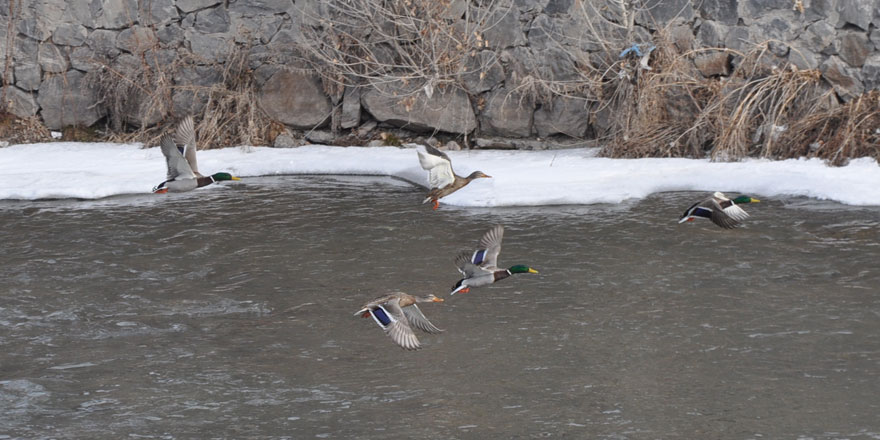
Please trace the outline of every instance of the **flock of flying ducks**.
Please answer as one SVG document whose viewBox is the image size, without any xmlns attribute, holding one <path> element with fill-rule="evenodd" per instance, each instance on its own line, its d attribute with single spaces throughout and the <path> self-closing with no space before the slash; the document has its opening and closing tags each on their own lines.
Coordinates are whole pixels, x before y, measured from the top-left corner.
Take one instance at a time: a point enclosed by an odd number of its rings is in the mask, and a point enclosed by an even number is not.
<svg viewBox="0 0 880 440">
<path fill-rule="evenodd" d="M 422 347 L 412 328 L 429 333 L 438 333 L 443 331 L 430 322 L 418 307 L 417 303 L 440 302 L 445 300 L 432 294 L 425 296 L 415 296 L 402 292 L 394 292 L 367 302 L 356 312 L 355 316 L 371 317 L 397 345 L 408 350 L 416 350 Z M 241 179 L 223 171 L 206 177 L 199 173 L 196 158 L 197 146 L 193 118 L 189 115 L 178 126 L 174 134 L 167 133 L 160 139 L 160 146 L 167 163 L 167 179 L 153 188 L 153 193 L 186 192 L 221 181 Z M 503 225 L 495 225 L 482 236 L 476 250 L 462 252 L 455 257 L 454 262 L 463 277 L 452 288 L 450 295 L 469 292 L 472 287 L 487 286 L 516 274 L 539 272 L 527 265 L 515 265 L 505 269 L 497 267 L 504 230 Z M 454 173 L 450 159 L 445 153 L 425 144 L 423 149 L 417 149 L 420 164 L 428 173 L 428 182 L 431 189 L 422 203 L 432 202 L 434 211 L 439 208 L 439 199 L 458 191 L 475 179 L 492 177 L 476 170 L 465 178 Z M 698 217 L 707 218 L 720 227 L 730 229 L 740 224 L 749 215 L 738 205 L 760 202 L 748 196 L 741 196 L 731 199 L 719 191 L 691 205 L 679 219 L 679 223 L 693 221 Z"/>
</svg>

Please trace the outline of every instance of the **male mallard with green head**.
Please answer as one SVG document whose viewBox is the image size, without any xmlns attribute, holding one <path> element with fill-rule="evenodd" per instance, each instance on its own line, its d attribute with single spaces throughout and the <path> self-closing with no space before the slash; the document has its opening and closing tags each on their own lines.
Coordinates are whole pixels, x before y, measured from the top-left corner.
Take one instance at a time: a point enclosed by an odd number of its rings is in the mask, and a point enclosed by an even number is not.
<svg viewBox="0 0 880 440">
<path fill-rule="evenodd" d="M 428 171 L 428 181 L 431 189 L 422 203 L 426 203 L 432 201 L 434 210 L 438 209 L 439 205 L 439 199 L 455 192 L 462 188 L 477 178 L 489 178 L 491 177 L 480 171 L 475 171 L 466 177 L 461 177 L 455 174 L 452 168 L 451 161 L 446 154 L 429 145 L 424 145 L 424 153 L 421 149 L 417 150 L 421 167 Z"/>
<path fill-rule="evenodd" d="M 515 265 L 503 270 L 497 267 L 497 262 L 500 252 L 504 229 L 502 225 L 496 225 L 484 234 L 479 243 L 477 250 L 473 252 L 467 251 L 460 254 L 455 258 L 455 264 L 464 277 L 452 287 L 451 296 L 458 292 L 465 293 L 469 292 L 470 287 L 477 287 L 489 285 L 518 273 L 538 273 L 536 269 L 523 265 Z"/>
<path fill-rule="evenodd" d="M 395 343 L 407 350 L 418 350 L 421 346 L 411 327 L 417 328 L 428 333 L 439 333 L 443 331 L 432 324 L 422 313 L 416 303 L 443 302 L 444 300 L 431 294 L 419 297 L 400 292 L 394 292 L 368 302 L 353 315 L 366 317 L 371 316 L 375 321 Z"/>
<path fill-rule="evenodd" d="M 167 171 L 167 179 L 152 189 L 153 193 L 185 192 L 220 181 L 229 180 L 241 180 L 225 172 L 216 173 L 210 176 L 202 176 L 199 172 L 197 167 L 194 123 L 191 116 L 187 116 L 178 126 L 174 136 L 167 134 L 163 135 L 160 141 L 160 148 L 166 159 Z"/>
<path fill-rule="evenodd" d="M 679 223 L 693 221 L 697 217 L 707 218 L 720 227 L 730 229 L 738 225 L 749 216 L 742 208 L 736 205 L 751 203 L 758 203 L 760 200 L 747 196 L 740 196 L 734 199 L 730 199 L 720 192 L 715 192 L 714 194 L 690 206 L 680 218 Z"/>
</svg>

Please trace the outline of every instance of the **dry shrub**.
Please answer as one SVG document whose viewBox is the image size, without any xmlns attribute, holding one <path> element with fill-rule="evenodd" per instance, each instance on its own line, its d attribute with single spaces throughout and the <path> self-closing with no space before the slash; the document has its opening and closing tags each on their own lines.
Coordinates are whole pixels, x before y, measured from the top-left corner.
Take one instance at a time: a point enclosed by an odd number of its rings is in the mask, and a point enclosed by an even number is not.
<svg viewBox="0 0 880 440">
<path fill-rule="evenodd" d="M 102 103 L 108 110 L 108 118 L 111 130 L 108 140 L 116 142 L 142 142 L 146 145 L 155 145 L 163 133 L 173 128 L 177 121 L 183 118 L 185 114 L 175 114 L 172 98 L 179 93 L 184 93 L 189 100 L 203 102 L 202 109 L 198 114 L 194 114 L 198 142 L 200 150 L 238 145 L 269 145 L 284 128 L 272 120 L 259 108 L 254 76 L 247 63 L 248 48 L 232 46 L 218 82 L 211 85 L 177 84 L 173 79 L 176 73 L 184 69 L 198 67 L 200 60 L 193 57 L 180 56 L 167 65 L 143 56 L 139 65 L 129 65 L 123 70 L 118 70 L 106 65 L 87 74 L 87 86 L 94 88 L 103 99 Z M 132 115 L 159 124 L 135 125 L 131 122 Z"/>
<path fill-rule="evenodd" d="M 52 141 L 51 132 L 47 129 L 38 116 L 33 116 L 25 118 L 20 118 L 13 114 L 5 111 L 0 111 L 0 139 L 11 144 L 16 144 L 42 142 Z"/>
<path fill-rule="evenodd" d="M 844 104 L 812 113 L 792 123 L 779 143 L 788 148 L 787 157 L 816 157 L 824 159 L 835 165 L 845 164 L 848 158 L 861 157 L 871 157 L 880 160 L 880 91 L 874 90 Z"/>
<path fill-rule="evenodd" d="M 666 157 L 701 156 L 701 146 L 706 143 L 706 131 L 698 128 L 711 123 L 702 114 L 707 104 L 719 94 L 716 84 L 699 79 L 689 59 L 678 52 L 674 45 L 664 32 L 660 32 L 655 42 L 656 47 L 651 54 L 650 71 L 639 68 L 639 59 L 629 58 L 619 61 L 613 71 L 619 72 L 604 86 L 602 104 L 598 111 L 608 111 L 612 116 L 614 123 L 609 132 L 602 154 L 611 157 Z"/>
</svg>

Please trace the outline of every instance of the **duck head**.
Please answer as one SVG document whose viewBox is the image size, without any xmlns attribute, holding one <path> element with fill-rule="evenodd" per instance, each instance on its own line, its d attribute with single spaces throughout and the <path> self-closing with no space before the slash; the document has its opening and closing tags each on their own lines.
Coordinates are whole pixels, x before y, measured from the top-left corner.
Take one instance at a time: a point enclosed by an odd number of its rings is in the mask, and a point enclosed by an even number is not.
<svg viewBox="0 0 880 440">
<path fill-rule="evenodd" d="M 735 204 L 759 203 L 761 201 L 758 199 L 753 198 L 749 196 L 740 196 L 736 198 L 731 201 Z"/>
<path fill-rule="evenodd" d="M 484 173 L 480 171 L 474 171 L 466 178 L 469 180 L 473 180 L 479 178 L 491 178 L 492 176 L 487 175 Z"/>
<path fill-rule="evenodd" d="M 454 295 L 454 294 L 459 292 L 463 293 L 467 293 L 469 292 L 469 288 L 468 286 L 464 284 L 465 279 L 461 279 L 453 285 L 450 295 Z"/>
<path fill-rule="evenodd" d="M 220 172 L 212 175 L 210 176 L 212 177 L 214 181 L 219 181 L 238 180 L 242 180 L 239 178 L 231 175 L 231 174 L 224 172 Z"/>
<path fill-rule="evenodd" d="M 535 274 L 539 273 L 538 271 L 528 266 L 522 265 L 515 265 L 508 268 L 508 270 L 511 274 L 524 273 L 535 273 Z"/>
</svg>

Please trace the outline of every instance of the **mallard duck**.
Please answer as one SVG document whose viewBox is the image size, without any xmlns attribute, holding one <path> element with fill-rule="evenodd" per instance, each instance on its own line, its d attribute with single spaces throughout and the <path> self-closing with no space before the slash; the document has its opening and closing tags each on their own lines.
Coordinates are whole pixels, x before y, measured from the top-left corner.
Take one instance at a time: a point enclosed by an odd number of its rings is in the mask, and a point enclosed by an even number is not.
<svg viewBox="0 0 880 440">
<path fill-rule="evenodd" d="M 458 292 L 467 293 L 471 287 L 476 287 L 489 285 L 518 273 L 538 273 L 536 269 L 523 265 L 514 265 L 507 269 L 501 269 L 497 267 L 497 260 L 500 253 L 504 229 L 502 225 L 496 225 L 484 234 L 479 243 L 477 250 L 473 252 L 467 251 L 458 255 L 455 260 L 455 264 L 464 277 L 453 286 L 451 293 L 453 295 Z"/>
<path fill-rule="evenodd" d="M 203 176 L 198 172 L 196 157 L 196 144 L 193 118 L 189 115 L 179 124 L 173 137 L 168 134 L 163 135 L 160 141 L 160 148 L 166 159 L 167 169 L 167 179 L 152 189 L 153 193 L 185 192 L 220 181 L 229 180 L 240 180 L 239 178 L 225 172 L 216 173 L 210 176 Z"/>
<path fill-rule="evenodd" d="M 736 205 L 751 203 L 758 203 L 760 200 L 746 196 L 740 196 L 732 200 L 728 198 L 721 192 L 715 192 L 714 194 L 690 206 L 680 218 L 679 223 L 695 220 L 696 217 L 700 217 L 707 218 L 720 227 L 729 229 L 733 228 L 749 216 L 742 208 Z"/>
<path fill-rule="evenodd" d="M 466 177 L 461 177 L 455 174 L 452 167 L 450 158 L 444 153 L 429 145 L 424 145 L 425 152 L 418 150 L 419 161 L 422 168 L 428 171 L 428 181 L 431 189 L 422 203 L 433 202 L 433 210 L 439 209 L 439 199 L 455 192 L 462 188 L 477 178 L 488 178 L 492 177 L 480 171 L 475 171 Z"/>
<path fill-rule="evenodd" d="M 366 317 L 371 316 L 375 321 L 395 343 L 407 350 L 418 350 L 421 346 L 413 331 L 412 326 L 428 333 L 439 333 L 443 331 L 432 324 L 421 312 L 416 303 L 443 302 L 444 300 L 432 294 L 419 297 L 402 292 L 395 292 L 375 299 L 367 303 L 353 315 Z"/>
</svg>

